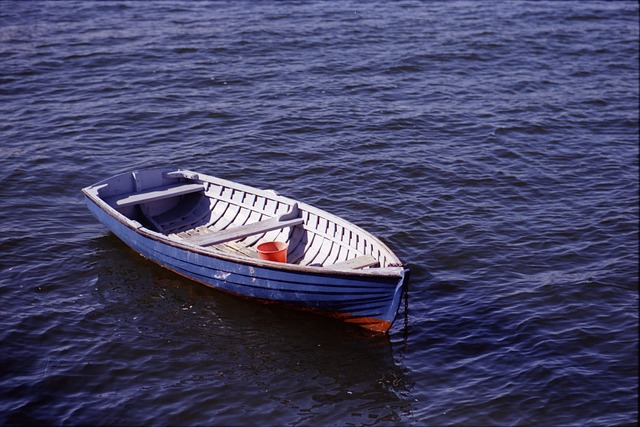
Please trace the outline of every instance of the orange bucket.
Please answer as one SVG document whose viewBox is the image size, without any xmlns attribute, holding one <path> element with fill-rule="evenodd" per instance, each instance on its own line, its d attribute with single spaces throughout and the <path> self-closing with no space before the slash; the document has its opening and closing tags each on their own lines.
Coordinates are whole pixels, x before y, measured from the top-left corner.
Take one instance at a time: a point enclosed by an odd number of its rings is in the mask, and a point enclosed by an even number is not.
<svg viewBox="0 0 640 427">
<path fill-rule="evenodd" d="M 287 257 L 288 243 L 275 241 L 260 243 L 256 248 L 258 255 L 261 259 L 267 260 L 286 263 L 287 261 Z"/>
</svg>

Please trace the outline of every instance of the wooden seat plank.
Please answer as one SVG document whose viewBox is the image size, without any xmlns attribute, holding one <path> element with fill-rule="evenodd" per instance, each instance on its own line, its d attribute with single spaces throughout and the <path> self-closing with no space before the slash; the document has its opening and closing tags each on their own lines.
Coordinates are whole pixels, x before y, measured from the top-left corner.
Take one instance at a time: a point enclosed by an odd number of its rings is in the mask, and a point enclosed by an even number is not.
<svg viewBox="0 0 640 427">
<path fill-rule="evenodd" d="M 204 235 L 196 236 L 191 238 L 187 237 L 186 240 L 190 243 L 200 246 L 208 246 L 215 245 L 231 241 L 238 240 L 254 235 L 278 229 L 300 225 L 305 221 L 301 218 L 297 218 L 285 220 L 278 218 L 271 218 L 271 219 L 231 228 Z"/>
<path fill-rule="evenodd" d="M 141 192 L 132 193 L 122 196 L 117 196 L 106 199 L 105 201 L 113 206 L 122 207 L 140 204 L 168 198 L 175 197 L 186 194 L 203 191 L 205 188 L 204 184 L 190 183 L 185 184 L 171 185 L 155 187 Z"/>
<path fill-rule="evenodd" d="M 328 269 L 336 270 L 341 269 L 361 269 L 366 267 L 370 267 L 378 265 L 380 263 L 373 256 L 369 255 L 363 255 L 355 258 L 350 259 L 346 261 L 341 262 L 325 267 Z"/>
</svg>

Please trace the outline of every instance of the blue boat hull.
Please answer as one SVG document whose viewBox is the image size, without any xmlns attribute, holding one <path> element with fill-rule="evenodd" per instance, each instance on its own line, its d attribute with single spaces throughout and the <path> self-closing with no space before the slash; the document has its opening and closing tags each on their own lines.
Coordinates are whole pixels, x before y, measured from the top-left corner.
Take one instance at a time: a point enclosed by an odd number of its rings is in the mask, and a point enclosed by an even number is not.
<svg viewBox="0 0 640 427">
<path fill-rule="evenodd" d="M 203 252 L 193 251 L 129 224 L 123 222 L 98 206 L 93 200 L 87 198 L 87 205 L 94 216 L 125 243 L 141 255 L 170 270 L 192 280 L 216 289 L 265 302 L 275 302 L 299 309 L 308 310 L 343 320 L 377 332 L 385 332 L 391 327 L 399 307 L 408 271 L 402 267 L 389 268 L 385 275 L 376 275 L 359 272 L 331 271 L 314 272 L 302 271 L 291 268 L 277 268 Z"/>
</svg>

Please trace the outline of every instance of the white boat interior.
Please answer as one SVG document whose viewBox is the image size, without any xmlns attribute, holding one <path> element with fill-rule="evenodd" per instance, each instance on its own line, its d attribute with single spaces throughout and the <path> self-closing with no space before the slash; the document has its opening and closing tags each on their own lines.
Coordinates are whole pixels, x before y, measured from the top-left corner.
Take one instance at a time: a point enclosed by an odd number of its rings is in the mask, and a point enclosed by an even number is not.
<svg viewBox="0 0 640 427">
<path fill-rule="evenodd" d="M 264 241 L 279 241 L 288 243 L 287 263 L 302 266 L 332 269 L 375 269 L 400 266 L 401 262 L 386 245 L 369 233 L 347 221 L 309 205 L 278 195 L 275 191 L 258 189 L 222 179 L 184 170 L 151 169 L 119 175 L 94 186 L 97 196 L 111 207 L 131 221 L 135 221 L 153 232 L 161 234 L 174 241 L 233 256 L 257 258 L 256 246 Z"/>
</svg>

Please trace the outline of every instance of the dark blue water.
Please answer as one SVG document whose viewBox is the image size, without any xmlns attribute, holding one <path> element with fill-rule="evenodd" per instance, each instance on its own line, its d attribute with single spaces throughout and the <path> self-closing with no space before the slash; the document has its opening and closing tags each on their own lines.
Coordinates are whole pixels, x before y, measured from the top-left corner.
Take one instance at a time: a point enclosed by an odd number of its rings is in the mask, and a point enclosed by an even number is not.
<svg viewBox="0 0 640 427">
<path fill-rule="evenodd" d="M 637 2 L 273 2 L 0 2 L 0 424 L 137 425 L 635 425 L 638 418 L 638 144 L 639 15 Z M 79 189 L 121 171 L 164 165 L 178 166 L 281 192 L 342 216 L 378 235 L 411 267 L 413 280 L 389 336 L 372 336 L 338 322 L 225 296 L 167 272 L 134 254 L 89 215 Z"/>
</svg>

